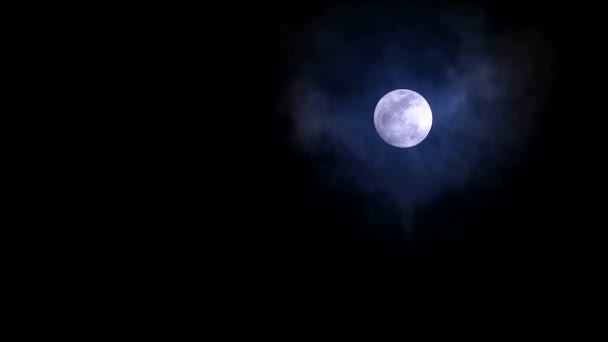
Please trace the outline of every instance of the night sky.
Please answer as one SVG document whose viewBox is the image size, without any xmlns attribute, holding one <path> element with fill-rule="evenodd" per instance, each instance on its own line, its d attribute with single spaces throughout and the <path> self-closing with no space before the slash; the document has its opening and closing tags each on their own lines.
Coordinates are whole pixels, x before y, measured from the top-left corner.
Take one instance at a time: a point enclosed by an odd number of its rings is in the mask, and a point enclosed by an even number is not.
<svg viewBox="0 0 608 342">
<path fill-rule="evenodd" d="M 345 294 L 351 291 L 373 295 L 387 292 L 406 297 L 434 288 L 441 292 L 478 291 L 501 287 L 548 294 L 551 287 L 578 276 L 587 267 L 580 252 L 595 224 L 588 222 L 589 198 L 593 158 L 605 158 L 580 146 L 594 146 L 585 128 L 589 112 L 581 101 L 586 92 L 580 69 L 589 53 L 583 33 L 587 12 L 552 3 L 550 8 L 512 3 L 375 1 L 331 2 L 302 1 L 277 5 L 248 5 L 225 17 L 226 32 L 197 24 L 205 47 L 211 40 L 222 46 L 213 50 L 217 63 L 198 63 L 194 74 L 201 87 L 214 86 L 226 90 L 222 112 L 221 129 L 206 128 L 216 147 L 204 148 L 219 156 L 211 168 L 221 177 L 208 184 L 215 195 L 205 195 L 227 211 L 217 215 L 221 223 L 208 222 L 209 230 L 220 231 L 223 251 L 213 257 L 218 267 L 237 279 L 234 283 L 269 294 Z M 388 145 L 374 132 L 373 115 L 375 104 L 385 93 L 398 88 L 412 89 L 425 97 L 433 111 L 433 126 L 428 137 L 417 147 L 402 150 Z M 218 74 L 216 83 L 206 77 Z"/>
</svg>

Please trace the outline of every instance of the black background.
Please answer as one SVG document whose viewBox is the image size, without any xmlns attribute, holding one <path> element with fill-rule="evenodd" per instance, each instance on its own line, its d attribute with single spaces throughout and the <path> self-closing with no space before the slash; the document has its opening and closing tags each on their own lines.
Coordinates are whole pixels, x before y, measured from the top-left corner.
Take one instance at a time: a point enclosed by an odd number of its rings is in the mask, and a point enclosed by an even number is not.
<svg viewBox="0 0 608 342">
<path fill-rule="evenodd" d="M 510 167 L 504 182 L 494 189 L 474 188 L 445 195 L 419 216 L 420 233 L 414 240 L 406 241 L 395 236 L 391 219 L 395 213 L 386 210 L 387 224 L 384 228 L 366 218 L 365 201 L 348 188 L 329 190 L 306 156 L 290 145 L 290 125 L 280 106 L 284 89 L 289 86 L 289 61 L 280 43 L 285 24 L 305 23 L 331 6 L 349 4 L 334 2 L 297 1 L 286 3 L 237 5 L 233 8 L 220 10 L 200 4 L 196 8 L 193 25 L 195 34 L 194 99 L 197 103 L 191 113 L 205 128 L 191 142 L 200 147 L 191 163 L 200 173 L 200 194 L 189 194 L 197 198 L 191 208 L 201 216 L 202 249 L 212 251 L 206 260 L 224 276 L 222 283 L 235 292 L 253 297 L 268 296 L 276 297 L 339 296 L 355 292 L 360 296 L 392 295 L 411 298 L 431 290 L 435 293 L 485 292 L 501 289 L 503 298 L 523 292 L 548 297 L 592 284 L 599 250 L 594 242 L 604 223 L 596 220 L 602 195 L 597 177 L 604 155 L 599 151 L 600 135 L 591 132 L 600 124 L 600 113 L 590 105 L 597 89 L 594 78 L 599 69 L 590 68 L 596 58 L 598 41 L 592 36 L 594 26 L 593 9 L 581 4 L 577 8 L 557 3 L 539 4 L 504 2 L 477 2 L 497 26 L 531 22 L 554 44 L 556 57 L 555 80 L 548 104 L 541 114 L 541 129 L 517 163 Z M 215 89 L 217 94 L 209 95 L 209 88 Z M 417 6 L 414 1 L 403 6 Z"/>
</svg>

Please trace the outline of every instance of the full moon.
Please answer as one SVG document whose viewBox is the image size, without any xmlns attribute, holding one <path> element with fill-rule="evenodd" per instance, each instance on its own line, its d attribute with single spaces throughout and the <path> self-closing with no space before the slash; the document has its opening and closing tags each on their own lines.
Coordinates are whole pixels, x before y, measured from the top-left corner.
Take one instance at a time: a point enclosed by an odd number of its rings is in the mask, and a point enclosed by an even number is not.
<svg viewBox="0 0 608 342">
<path fill-rule="evenodd" d="M 387 143 L 396 147 L 404 148 L 416 146 L 424 140 L 430 132 L 432 124 L 432 113 L 429 103 L 419 94 L 411 90 L 403 89 L 398 89 L 390 92 L 383 96 L 376 106 L 374 113 L 374 122 L 376 130 L 382 139 Z"/>
</svg>

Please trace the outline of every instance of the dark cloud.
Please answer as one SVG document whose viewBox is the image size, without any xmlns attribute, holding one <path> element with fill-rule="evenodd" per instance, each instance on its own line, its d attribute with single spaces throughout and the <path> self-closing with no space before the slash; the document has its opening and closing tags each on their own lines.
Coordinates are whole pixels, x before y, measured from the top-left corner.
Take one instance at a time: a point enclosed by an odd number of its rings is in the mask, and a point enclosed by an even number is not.
<svg viewBox="0 0 608 342">
<path fill-rule="evenodd" d="M 430 204 L 446 192 L 500 177 L 501 165 L 515 158 L 533 134 L 538 115 L 551 82 L 553 58 L 550 45 L 534 27 L 492 27 L 484 13 L 473 8 L 466 10 L 430 10 L 399 7 L 366 6 L 355 8 L 337 8 L 301 27 L 288 28 L 285 32 L 285 50 L 293 51 L 290 88 L 286 89 L 284 105 L 293 125 L 292 135 L 294 144 L 314 161 L 316 156 L 330 156 L 321 162 L 328 180 L 337 178 L 359 190 L 362 195 L 381 192 L 407 220 L 420 208 Z M 387 144 L 375 133 L 373 113 L 378 100 L 389 91 L 400 88 L 410 89 L 424 95 L 433 110 L 433 128 L 424 142 L 411 149 L 398 149 Z"/>
</svg>

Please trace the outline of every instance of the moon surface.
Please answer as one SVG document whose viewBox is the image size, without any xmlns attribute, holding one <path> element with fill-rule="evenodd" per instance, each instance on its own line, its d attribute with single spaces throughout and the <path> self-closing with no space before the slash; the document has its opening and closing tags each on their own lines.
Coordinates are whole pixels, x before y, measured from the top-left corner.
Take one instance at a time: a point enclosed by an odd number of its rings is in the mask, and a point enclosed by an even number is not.
<svg viewBox="0 0 608 342">
<path fill-rule="evenodd" d="M 430 132 L 432 124 L 432 112 L 429 104 L 421 95 L 414 91 L 405 89 L 397 89 L 388 93 L 381 98 L 376 107 L 374 113 L 374 122 L 376 130 L 382 139 L 387 143 L 395 147 L 404 148 L 416 146 L 424 140 Z"/>
</svg>

